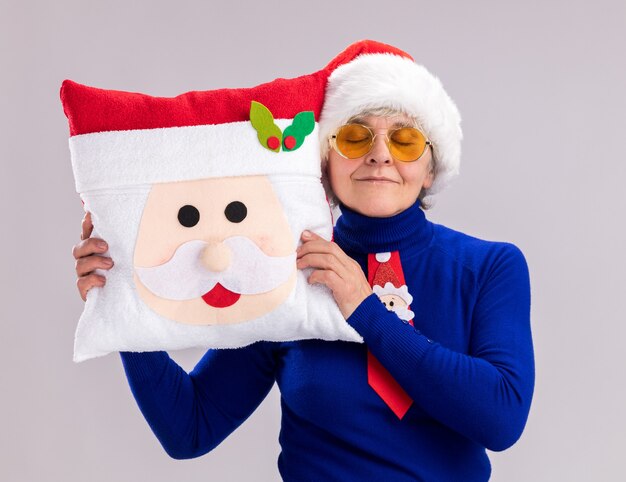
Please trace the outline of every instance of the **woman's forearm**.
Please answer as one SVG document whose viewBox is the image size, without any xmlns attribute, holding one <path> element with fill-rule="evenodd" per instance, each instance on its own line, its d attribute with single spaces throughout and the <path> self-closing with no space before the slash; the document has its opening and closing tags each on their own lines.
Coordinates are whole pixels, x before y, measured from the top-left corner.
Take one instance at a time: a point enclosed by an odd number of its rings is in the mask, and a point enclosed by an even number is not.
<svg viewBox="0 0 626 482">
<path fill-rule="evenodd" d="M 209 350 L 191 373 L 187 373 L 164 352 L 132 353 L 121 353 L 122 362 L 133 394 L 143 415 L 165 450 L 171 457 L 179 459 L 198 457 L 213 449 L 246 419 L 263 400 L 274 383 L 274 366 L 269 344 L 258 343 L 245 348 L 226 350 Z"/>
</svg>

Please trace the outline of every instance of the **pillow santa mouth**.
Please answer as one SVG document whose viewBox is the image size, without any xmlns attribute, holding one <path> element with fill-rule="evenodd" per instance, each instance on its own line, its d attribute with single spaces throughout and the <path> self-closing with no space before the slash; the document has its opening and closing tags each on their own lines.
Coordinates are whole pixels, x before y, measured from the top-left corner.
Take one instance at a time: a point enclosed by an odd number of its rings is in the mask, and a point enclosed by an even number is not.
<svg viewBox="0 0 626 482">
<path fill-rule="evenodd" d="M 234 305 L 238 301 L 241 296 L 241 294 L 233 292 L 224 287 L 218 282 L 213 289 L 202 295 L 202 299 L 210 306 L 217 308 L 225 308 Z"/>
</svg>

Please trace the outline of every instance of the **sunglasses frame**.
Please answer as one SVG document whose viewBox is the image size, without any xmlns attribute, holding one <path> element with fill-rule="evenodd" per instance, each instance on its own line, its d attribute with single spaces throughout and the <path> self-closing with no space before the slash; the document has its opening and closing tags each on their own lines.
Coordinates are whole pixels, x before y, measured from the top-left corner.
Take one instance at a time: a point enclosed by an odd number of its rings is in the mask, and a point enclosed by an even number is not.
<svg viewBox="0 0 626 482">
<path fill-rule="evenodd" d="M 353 160 L 365 156 L 370 153 L 374 145 L 375 140 L 377 136 L 382 135 L 386 138 L 386 144 L 391 156 L 390 139 L 390 135 L 399 130 L 409 128 L 417 130 L 425 138 L 425 146 L 423 151 L 420 156 L 413 160 L 408 160 L 406 161 L 394 158 L 397 162 L 413 162 L 417 161 L 425 154 L 427 149 L 426 146 L 432 146 L 433 144 L 425 134 L 421 130 L 416 127 L 410 126 L 404 126 L 393 129 L 384 134 L 375 134 L 369 126 L 358 123 L 349 123 L 338 127 L 333 135 L 329 136 L 329 143 L 332 149 L 333 149 L 342 157 L 346 159 Z M 354 125 L 362 127 L 368 130 L 372 136 L 372 139 L 368 151 L 361 156 L 353 158 L 349 158 L 338 149 L 336 142 L 338 132 L 344 127 L 349 125 Z"/>
</svg>

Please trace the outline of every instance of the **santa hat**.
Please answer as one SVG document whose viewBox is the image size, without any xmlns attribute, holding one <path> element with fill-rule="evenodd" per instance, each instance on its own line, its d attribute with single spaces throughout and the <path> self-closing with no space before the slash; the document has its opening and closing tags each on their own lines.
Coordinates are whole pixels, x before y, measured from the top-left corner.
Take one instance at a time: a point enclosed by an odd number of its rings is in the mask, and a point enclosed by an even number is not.
<svg viewBox="0 0 626 482">
<path fill-rule="evenodd" d="M 217 177 L 259 175 L 295 175 L 320 177 L 319 150 L 316 132 L 327 76 L 324 70 L 314 74 L 292 79 L 280 79 L 251 88 L 190 92 L 172 98 L 154 97 L 143 94 L 93 88 L 67 80 L 62 83 L 61 98 L 70 126 L 70 147 L 77 192 L 85 192 L 114 187 L 140 185 Z"/>
<path fill-rule="evenodd" d="M 403 284 L 399 280 L 399 279 L 392 267 L 390 263 L 382 262 L 378 267 L 375 274 L 372 284 L 380 286 L 385 287 L 387 283 L 391 283 L 395 287 L 399 287 Z"/>
<path fill-rule="evenodd" d="M 326 67 L 332 71 L 328 80 L 325 100 L 321 115 L 319 132 L 324 156 L 328 143 L 328 137 L 352 117 L 370 109 L 387 108 L 397 110 L 415 118 L 423 131 L 433 143 L 437 175 L 429 194 L 439 191 L 459 172 L 462 134 L 458 109 L 443 87 L 441 81 L 421 65 L 416 63 L 409 54 L 391 46 L 367 40 L 353 44 Z"/>
</svg>

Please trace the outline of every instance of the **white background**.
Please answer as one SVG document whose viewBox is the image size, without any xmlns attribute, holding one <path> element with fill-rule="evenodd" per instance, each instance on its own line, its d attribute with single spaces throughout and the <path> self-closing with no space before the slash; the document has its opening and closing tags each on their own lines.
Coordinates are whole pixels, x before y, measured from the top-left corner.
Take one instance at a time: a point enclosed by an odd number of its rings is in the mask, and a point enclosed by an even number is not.
<svg viewBox="0 0 626 482">
<path fill-rule="evenodd" d="M 0 341 L 0 481 L 149 481 L 276 480 L 280 412 L 276 388 L 247 422 L 212 453 L 192 461 L 173 461 L 164 453 L 136 407 L 116 354 L 77 365 L 72 363 L 73 332 L 83 304 L 76 289 L 71 247 L 79 240 L 82 207 L 74 188 L 67 144 L 68 128 L 57 93 L 64 78 L 99 87 L 171 96 L 190 90 L 251 86 L 280 77 L 293 77 L 318 70 L 351 42 L 367 37 L 399 46 L 438 76 L 461 110 L 465 137 L 460 179 L 438 197 L 436 206 L 426 214 L 431 220 L 485 239 L 513 241 L 525 252 L 531 272 L 533 332 L 536 352 L 537 378 L 535 396 L 525 433 L 515 447 L 492 456 L 494 481 L 626 481 L 623 450 L 626 431 L 625 344 L 626 337 L 625 168 L 626 4 L 622 1 L 439 1 L 253 2 L 74 1 L 36 2 L 0 0 L 0 318 L 3 330 Z M 202 351 L 185 351 L 172 356 L 190 370 Z"/>
</svg>

